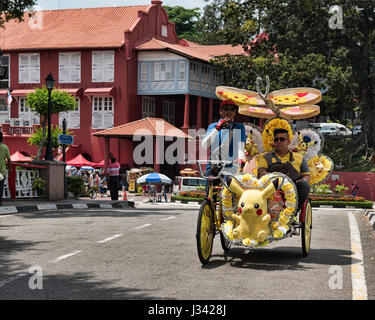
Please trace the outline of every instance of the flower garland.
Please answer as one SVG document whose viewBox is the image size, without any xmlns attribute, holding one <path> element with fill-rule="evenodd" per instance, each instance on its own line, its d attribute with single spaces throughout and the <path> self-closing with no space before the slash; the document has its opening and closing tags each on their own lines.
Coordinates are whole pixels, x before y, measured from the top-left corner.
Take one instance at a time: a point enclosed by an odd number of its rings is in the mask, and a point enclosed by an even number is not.
<svg viewBox="0 0 375 320">
<path fill-rule="evenodd" d="M 270 225 L 272 233 L 266 240 L 260 243 L 255 238 L 246 243 L 241 241 L 243 245 L 250 246 L 263 246 L 268 244 L 273 240 L 279 240 L 285 237 L 289 229 L 289 225 L 293 220 L 297 207 L 297 203 L 298 199 L 296 187 L 289 177 L 280 173 L 271 173 L 265 175 L 259 179 L 250 174 L 241 175 L 235 176 L 244 187 L 244 189 L 250 189 L 254 188 L 262 190 L 268 186 L 275 179 L 279 179 L 279 189 L 284 192 L 285 198 L 284 208 L 280 213 L 276 222 L 271 220 Z M 235 239 L 233 234 L 234 222 L 229 216 L 234 212 L 238 199 L 236 199 L 236 203 L 233 205 L 232 200 L 232 196 L 229 190 L 223 187 L 222 196 L 222 202 L 225 221 L 222 225 L 222 230 L 224 234 L 232 243 L 242 239 Z M 231 213 L 228 216 L 227 212 Z"/>
<path fill-rule="evenodd" d="M 266 122 L 262 133 L 263 147 L 264 151 L 267 152 L 273 151 L 274 149 L 272 145 L 274 142 L 274 131 L 276 128 L 280 129 L 284 129 L 288 131 L 289 139 L 290 140 L 294 139 L 293 138 L 293 129 L 292 125 L 289 120 L 282 118 L 278 117 L 270 119 Z"/>
</svg>

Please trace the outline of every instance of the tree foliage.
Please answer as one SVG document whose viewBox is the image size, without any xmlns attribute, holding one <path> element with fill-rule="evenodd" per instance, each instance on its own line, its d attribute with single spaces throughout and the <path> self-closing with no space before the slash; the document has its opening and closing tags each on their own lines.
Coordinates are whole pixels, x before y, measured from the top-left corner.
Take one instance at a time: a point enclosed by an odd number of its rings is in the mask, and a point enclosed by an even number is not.
<svg viewBox="0 0 375 320">
<path fill-rule="evenodd" d="M 41 143 L 45 148 L 47 145 L 47 132 L 41 128 L 36 128 L 35 132 L 27 139 L 28 144 L 32 146 L 40 147 Z M 58 138 L 60 134 L 63 134 L 63 129 L 58 126 L 59 125 L 53 126 L 52 124 L 51 129 L 51 138 L 52 148 L 57 148 L 61 146 L 63 146 L 58 143 Z M 65 134 L 71 135 L 73 134 L 71 131 L 67 130 Z"/>
<path fill-rule="evenodd" d="M 222 23 L 217 29 L 222 36 L 220 42 L 229 42 L 234 45 L 240 44 L 249 50 L 249 55 L 241 57 L 225 57 L 216 60 L 216 64 L 222 66 L 228 85 L 251 89 L 255 89 L 254 82 L 257 76 L 269 75 L 272 80 L 271 90 L 297 86 L 311 86 L 320 89 L 325 87 L 329 89 L 323 96 L 323 100 L 320 104 L 322 114 L 340 119 L 344 109 L 353 110 L 356 106 L 360 105 L 363 129 L 366 133 L 369 146 L 375 147 L 375 131 L 371 129 L 375 120 L 375 42 L 375 2 L 368 0 L 333 1 L 329 0 L 287 0 L 283 1 L 273 0 L 214 0 L 209 8 L 212 16 L 203 18 L 213 21 L 214 13 L 222 18 L 216 23 Z M 342 29 L 339 24 L 340 12 L 337 8 L 342 9 Z M 262 31 L 266 32 L 268 39 L 259 37 Z M 254 36 L 254 31 L 258 34 L 258 40 Z"/>
<path fill-rule="evenodd" d="M 201 14 L 199 8 L 187 9 L 181 6 L 168 6 L 166 5 L 162 7 L 167 11 L 169 21 L 175 22 L 175 27 L 176 33 L 179 39 L 184 39 L 196 42 L 200 42 L 201 40 L 200 33 L 198 29 L 198 22 Z"/>
<path fill-rule="evenodd" d="M 44 86 L 41 89 L 36 87 L 35 92 L 28 94 L 26 101 L 26 105 L 39 114 L 45 118 L 48 114 L 48 89 Z M 77 103 L 72 95 L 66 92 L 57 90 L 53 90 L 51 93 L 51 113 L 58 113 L 73 110 L 77 107 Z"/>
<path fill-rule="evenodd" d="M 42 89 L 36 88 L 34 92 L 27 95 L 26 104 L 32 110 L 38 113 L 42 118 L 42 128 L 38 131 L 30 138 L 29 143 L 35 144 L 38 140 L 39 146 L 38 152 L 35 158 L 39 159 L 42 153 L 42 150 L 45 145 L 46 137 L 47 137 L 46 130 L 46 125 L 48 114 L 48 103 L 49 95 L 48 90 L 44 85 Z M 77 107 L 77 103 L 72 95 L 66 92 L 57 90 L 53 90 L 51 93 L 51 113 L 58 113 L 73 110 Z M 53 138 L 54 134 L 51 126 L 51 139 L 58 138 Z M 53 142 L 53 146 L 57 144 Z"/>
<path fill-rule="evenodd" d="M 30 9 L 35 5 L 36 5 L 36 0 L 1 0 L 0 3 L 0 27 L 4 27 L 4 23 L 9 21 L 13 19 L 18 20 L 19 22 L 23 21 L 24 11 Z"/>
</svg>

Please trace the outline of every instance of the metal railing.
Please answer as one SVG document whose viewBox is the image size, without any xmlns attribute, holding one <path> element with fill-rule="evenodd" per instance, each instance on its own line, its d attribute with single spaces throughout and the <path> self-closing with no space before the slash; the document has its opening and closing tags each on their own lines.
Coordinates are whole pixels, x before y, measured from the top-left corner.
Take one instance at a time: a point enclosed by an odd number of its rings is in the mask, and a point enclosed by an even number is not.
<svg viewBox="0 0 375 320">
<path fill-rule="evenodd" d="M 34 180 L 40 177 L 40 169 L 44 169 L 47 167 L 43 166 L 35 165 L 19 163 L 12 162 L 12 173 L 9 175 L 7 170 L 5 178 L 3 198 L 5 199 L 9 198 L 13 199 L 20 198 L 35 198 L 39 197 L 38 193 L 33 188 L 33 184 Z"/>
</svg>

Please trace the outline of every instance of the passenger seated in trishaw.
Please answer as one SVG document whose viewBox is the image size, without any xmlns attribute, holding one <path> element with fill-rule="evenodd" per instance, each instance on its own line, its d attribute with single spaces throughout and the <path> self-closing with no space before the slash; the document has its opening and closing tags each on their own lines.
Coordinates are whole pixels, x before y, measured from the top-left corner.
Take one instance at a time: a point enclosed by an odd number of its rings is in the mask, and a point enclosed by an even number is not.
<svg viewBox="0 0 375 320">
<path fill-rule="evenodd" d="M 262 130 L 254 125 L 246 124 L 247 135 L 241 169 L 236 174 L 221 165 L 221 172 L 210 172 L 219 178 L 223 186 L 217 211 L 215 201 L 209 194 L 201 206 L 197 228 L 197 247 L 200 260 L 204 264 L 209 261 L 212 250 L 213 239 L 216 232 L 220 232 L 221 240 L 224 251 L 228 251 L 232 244 L 250 248 L 267 245 L 273 241 L 277 241 L 301 232 L 303 256 L 307 256 L 310 248 L 312 220 L 312 209 L 308 198 L 310 186 L 321 182 L 327 178 L 333 167 L 332 161 L 327 157 L 319 153 L 323 146 L 323 137 L 313 129 L 303 129 L 295 133 L 289 120 L 308 118 L 319 114 L 319 107 L 313 104 L 321 100 L 321 91 L 311 88 L 299 88 L 285 89 L 263 94 L 259 91 L 259 77 L 257 81 L 258 93 L 230 87 L 217 87 L 216 94 L 223 101 L 230 100 L 239 107 L 238 113 L 254 117 L 269 118 Z M 203 145 L 208 147 L 213 144 L 212 132 L 208 131 Z M 222 119 L 214 125 L 217 131 L 221 130 L 218 124 L 223 123 Z M 219 160 L 225 160 L 222 152 Z M 229 133 L 230 144 L 232 138 Z"/>
</svg>

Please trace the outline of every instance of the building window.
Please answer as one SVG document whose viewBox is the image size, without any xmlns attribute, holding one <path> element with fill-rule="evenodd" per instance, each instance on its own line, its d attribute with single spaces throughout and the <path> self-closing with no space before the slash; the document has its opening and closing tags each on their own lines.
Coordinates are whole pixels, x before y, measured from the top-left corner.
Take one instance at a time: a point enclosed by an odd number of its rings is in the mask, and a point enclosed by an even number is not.
<svg viewBox="0 0 375 320">
<path fill-rule="evenodd" d="M 105 129 L 113 127 L 114 123 L 114 106 L 112 97 L 93 97 L 92 104 L 92 129 Z"/>
<path fill-rule="evenodd" d="M 146 81 L 148 80 L 147 63 L 141 63 L 140 66 L 140 81 Z"/>
<path fill-rule="evenodd" d="M 185 74 L 186 66 L 185 61 L 179 61 L 178 67 L 179 65 L 178 74 L 178 79 L 181 80 L 185 80 Z"/>
<path fill-rule="evenodd" d="M 195 81 L 199 81 L 200 80 L 199 73 L 199 65 L 196 63 L 191 62 L 190 65 L 190 73 L 191 77 L 190 75 L 191 80 Z"/>
<path fill-rule="evenodd" d="M 31 53 L 33 54 L 19 54 L 19 83 L 40 83 L 40 58 L 39 54 L 35 53 Z"/>
<path fill-rule="evenodd" d="M 169 123 L 174 125 L 175 123 L 175 102 L 171 101 L 163 101 L 163 119 L 164 119 Z"/>
<path fill-rule="evenodd" d="M 92 53 L 92 82 L 114 82 L 114 51 L 97 51 Z"/>
<path fill-rule="evenodd" d="M 155 99 L 156 98 L 143 96 L 142 99 L 142 118 L 151 117 L 155 117 Z"/>
<path fill-rule="evenodd" d="M 9 79 L 9 75 L 10 57 L 6 55 L 2 56 L 0 56 L 0 89 L 8 89 L 10 85 Z"/>
<path fill-rule="evenodd" d="M 79 52 L 73 53 L 59 53 L 59 83 L 77 83 L 81 82 L 81 56 Z"/>
<path fill-rule="evenodd" d="M 29 106 L 26 105 L 26 97 L 19 97 L 18 101 L 19 105 L 19 114 L 18 119 L 15 120 L 15 126 L 19 126 L 30 127 L 34 124 L 39 124 L 39 120 L 40 120 L 39 114 L 31 110 Z"/>
<path fill-rule="evenodd" d="M 151 80 L 156 81 L 174 80 L 174 63 L 172 62 L 156 62 L 152 63 L 152 75 Z"/>
<path fill-rule="evenodd" d="M 203 66 L 203 64 L 201 68 L 202 76 L 202 83 L 209 83 L 211 82 L 210 75 L 210 68 L 207 66 Z"/>
<path fill-rule="evenodd" d="M 77 107 L 73 110 L 66 112 L 60 112 L 59 115 L 59 125 L 61 129 L 63 126 L 63 122 L 64 118 L 66 119 L 67 127 L 67 129 L 79 129 L 80 127 L 80 99 L 77 97 L 75 97 L 75 101 L 77 102 Z"/>
<path fill-rule="evenodd" d="M 161 33 L 162 37 L 168 37 L 168 29 L 167 25 L 161 25 Z"/>
</svg>

